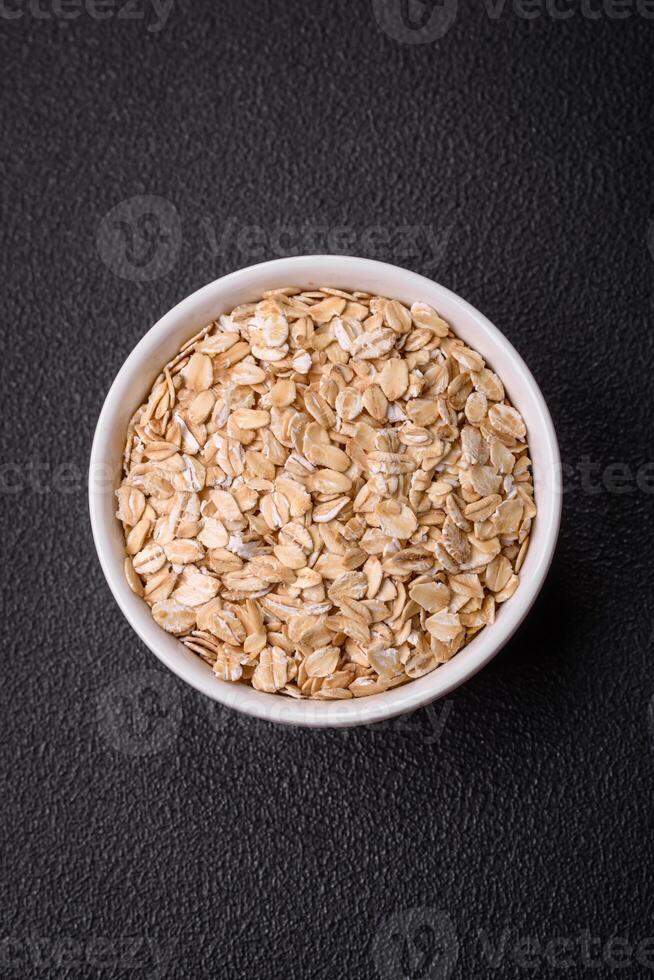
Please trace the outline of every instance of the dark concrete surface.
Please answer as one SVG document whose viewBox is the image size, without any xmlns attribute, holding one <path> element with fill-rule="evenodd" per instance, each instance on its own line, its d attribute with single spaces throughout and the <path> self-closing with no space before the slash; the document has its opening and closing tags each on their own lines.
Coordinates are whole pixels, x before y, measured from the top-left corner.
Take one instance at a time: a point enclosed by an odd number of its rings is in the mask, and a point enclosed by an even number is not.
<svg viewBox="0 0 654 980">
<path fill-rule="evenodd" d="M 168 6 L 5 0 L 0 13 L 2 417 L 2 586 L 0 976 L 12 977 L 327 978 L 646 977 L 654 973 L 652 869 L 654 637 L 652 543 L 654 503 L 652 356 L 654 273 L 652 102 L 653 11 L 643 2 L 584 1 L 409 4 L 401 0 L 193 0 L 176 0 Z M 346 733 L 283 730 L 247 721 L 213 705 L 166 673 L 133 634 L 108 592 L 95 555 L 88 523 L 85 472 L 95 422 L 109 384 L 136 340 L 175 302 L 209 280 L 260 259 L 308 251 L 348 251 L 406 265 L 460 292 L 495 321 L 524 356 L 550 405 L 567 470 L 560 546 L 547 584 L 528 622 L 493 664 L 447 700 L 397 725 Z M 142 217 L 143 196 L 159 197 L 154 225 Z M 124 221 L 118 241 L 106 232 L 115 218 Z"/>
</svg>

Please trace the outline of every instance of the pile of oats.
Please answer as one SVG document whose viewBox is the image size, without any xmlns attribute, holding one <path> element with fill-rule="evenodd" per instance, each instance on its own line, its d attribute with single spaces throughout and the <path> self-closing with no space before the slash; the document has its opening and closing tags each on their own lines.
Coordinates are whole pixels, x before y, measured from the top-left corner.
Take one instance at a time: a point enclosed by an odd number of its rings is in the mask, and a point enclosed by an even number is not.
<svg viewBox="0 0 654 980">
<path fill-rule="evenodd" d="M 260 302 L 242 305 L 207 326 L 167 365 L 129 424 L 117 513 L 126 537 L 125 575 L 132 589 L 150 605 L 155 621 L 211 665 L 218 678 L 297 698 L 342 699 L 376 694 L 421 676 L 447 661 L 496 616 L 497 607 L 516 591 L 536 511 L 525 424 L 507 399 L 502 382 L 431 307 L 355 292 L 285 288 L 265 293 Z"/>
</svg>

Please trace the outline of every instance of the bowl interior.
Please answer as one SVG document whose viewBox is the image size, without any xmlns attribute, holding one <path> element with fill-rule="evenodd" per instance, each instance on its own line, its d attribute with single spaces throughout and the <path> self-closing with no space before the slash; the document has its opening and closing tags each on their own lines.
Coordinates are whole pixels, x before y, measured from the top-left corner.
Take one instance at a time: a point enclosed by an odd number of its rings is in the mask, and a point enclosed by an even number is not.
<svg viewBox="0 0 654 980">
<path fill-rule="evenodd" d="M 312 256 L 278 260 L 245 269 L 218 280 L 188 297 L 164 316 L 146 335 L 126 360 L 105 401 L 94 438 L 89 475 L 90 513 L 96 546 L 106 579 L 120 607 L 140 637 L 161 660 L 180 677 L 210 697 L 258 717 L 284 723 L 322 727 L 338 727 L 375 722 L 413 710 L 451 691 L 483 666 L 500 649 L 524 618 L 542 585 L 554 551 L 560 518 L 560 462 L 554 429 L 542 395 L 524 362 L 502 334 L 480 313 L 451 291 L 412 272 L 370 260 L 338 256 Z M 341 702 L 298 701 L 219 681 L 203 661 L 153 622 L 148 606 L 131 592 L 123 576 L 124 548 L 122 530 L 115 516 L 114 489 L 119 485 L 125 433 L 131 415 L 144 400 L 163 365 L 174 356 L 182 344 L 214 318 L 241 303 L 256 300 L 264 290 L 286 285 L 314 288 L 325 286 L 383 294 L 410 304 L 417 300 L 433 305 L 467 344 L 479 351 L 504 382 L 509 397 L 522 414 L 527 424 L 538 510 L 518 590 L 500 609 L 495 623 L 480 632 L 460 653 L 430 674 L 384 694 Z"/>
</svg>

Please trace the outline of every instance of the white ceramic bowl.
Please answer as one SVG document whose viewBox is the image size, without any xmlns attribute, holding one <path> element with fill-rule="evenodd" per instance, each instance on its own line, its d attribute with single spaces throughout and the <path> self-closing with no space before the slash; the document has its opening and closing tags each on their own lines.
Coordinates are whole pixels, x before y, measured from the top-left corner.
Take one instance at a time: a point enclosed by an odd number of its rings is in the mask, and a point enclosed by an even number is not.
<svg viewBox="0 0 654 980">
<path fill-rule="evenodd" d="M 449 290 L 410 271 L 368 259 L 340 256 L 308 256 L 275 260 L 244 269 L 216 280 L 183 300 L 154 325 L 128 357 L 110 389 L 100 415 L 91 452 L 89 486 L 91 524 L 100 564 L 119 607 L 142 640 L 169 669 L 205 695 L 250 715 L 287 724 L 318 727 L 345 727 L 378 722 L 416 709 L 452 691 L 475 674 L 497 654 L 524 619 L 543 584 L 555 549 L 560 522 L 561 500 L 561 467 L 556 435 L 543 397 L 527 366 L 508 341 L 481 313 Z M 538 510 L 518 591 L 500 608 L 494 625 L 485 628 L 454 658 L 431 673 L 380 695 L 338 702 L 300 701 L 217 680 L 208 665 L 153 622 L 148 606 L 131 591 L 123 575 L 124 547 L 122 529 L 115 517 L 114 489 L 119 485 L 122 452 L 128 420 L 145 397 L 162 366 L 175 355 L 182 343 L 213 319 L 237 305 L 258 298 L 264 290 L 287 285 L 311 288 L 326 286 L 383 294 L 409 304 L 418 300 L 434 306 L 466 343 L 480 352 L 505 383 L 508 394 L 527 422 Z"/>
</svg>

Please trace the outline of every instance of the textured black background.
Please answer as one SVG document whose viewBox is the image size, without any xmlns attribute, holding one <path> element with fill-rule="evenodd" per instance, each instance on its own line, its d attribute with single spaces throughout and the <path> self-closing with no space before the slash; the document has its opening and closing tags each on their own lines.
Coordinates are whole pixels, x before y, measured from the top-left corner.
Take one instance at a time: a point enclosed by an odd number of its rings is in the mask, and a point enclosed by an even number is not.
<svg viewBox="0 0 654 980">
<path fill-rule="evenodd" d="M 0 18 L 2 97 L 2 537 L 2 832 L 0 973 L 3 977 L 412 978 L 432 977 L 414 945 L 426 936 L 406 911 L 421 908 L 437 934 L 446 914 L 461 946 L 454 977 L 649 976 L 653 971 L 627 952 L 627 969 L 585 964 L 578 946 L 567 971 L 538 958 L 530 971 L 512 946 L 522 937 L 621 937 L 637 944 L 652 936 L 652 734 L 647 711 L 654 690 L 651 538 L 654 496 L 636 474 L 653 457 L 651 380 L 654 259 L 651 128 L 653 19 L 609 16 L 523 19 L 507 4 L 498 17 L 462 3 L 450 31 L 433 41 L 403 45 L 382 28 L 369 1 L 176 0 L 162 30 L 150 6 L 141 20 L 41 19 L 26 7 L 20 19 Z M 526 626 L 489 668 L 449 699 L 401 726 L 342 733 L 279 730 L 220 710 L 164 672 L 125 623 L 102 578 L 88 524 L 84 471 L 102 398 L 131 347 L 161 314 L 197 287 L 241 265 L 305 248 L 298 229 L 305 224 L 350 230 L 347 250 L 406 265 L 459 291 L 497 323 L 528 361 L 550 406 L 568 469 L 560 545 L 548 583 Z M 100 255 L 95 240 L 106 212 L 136 195 L 159 195 L 176 208 L 182 225 L 179 254 L 155 264 L 150 282 L 116 276 Z M 374 943 L 394 930 L 406 945 L 405 968 L 375 970 Z M 492 946 L 508 945 L 495 971 L 484 952 L 482 930 Z M 239 235 L 253 225 L 261 247 Z M 314 228 L 315 251 L 331 246 Z"/>
</svg>

